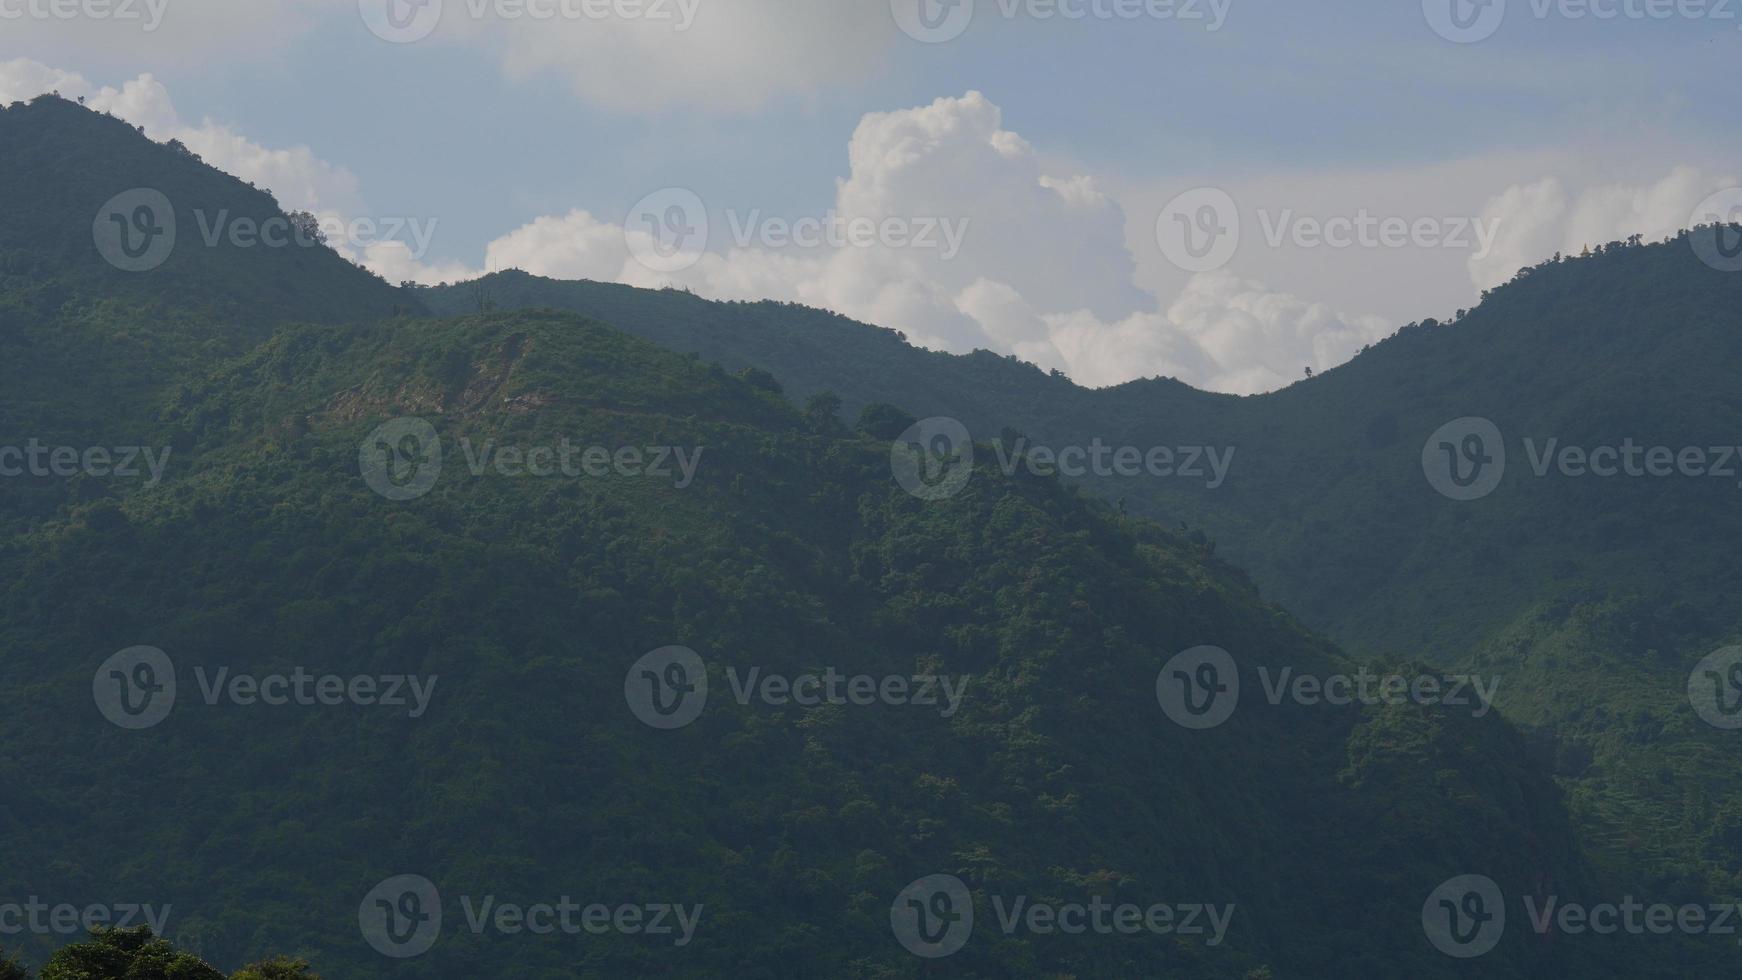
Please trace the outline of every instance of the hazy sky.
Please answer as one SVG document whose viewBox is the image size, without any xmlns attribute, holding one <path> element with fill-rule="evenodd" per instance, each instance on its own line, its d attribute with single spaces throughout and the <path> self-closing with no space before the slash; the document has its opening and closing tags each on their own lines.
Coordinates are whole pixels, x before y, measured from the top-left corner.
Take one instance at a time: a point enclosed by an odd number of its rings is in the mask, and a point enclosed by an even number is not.
<svg viewBox="0 0 1742 980">
<path fill-rule="evenodd" d="M 683 284 L 711 297 L 796 299 L 901 330 L 928 347 L 1009 351 L 1095 386 L 1163 373 L 1218 391 L 1261 391 L 1331 366 L 1410 319 L 1448 315 L 1524 265 L 1590 241 L 1674 232 L 1741 174 L 1742 102 L 1734 95 L 1742 51 L 1742 0 L 977 0 L 219 0 L 0 0 L 0 100 L 57 88 L 189 145 L 210 161 L 344 227 L 347 252 L 394 280 L 440 281 L 512 266 L 551 276 Z"/>
</svg>

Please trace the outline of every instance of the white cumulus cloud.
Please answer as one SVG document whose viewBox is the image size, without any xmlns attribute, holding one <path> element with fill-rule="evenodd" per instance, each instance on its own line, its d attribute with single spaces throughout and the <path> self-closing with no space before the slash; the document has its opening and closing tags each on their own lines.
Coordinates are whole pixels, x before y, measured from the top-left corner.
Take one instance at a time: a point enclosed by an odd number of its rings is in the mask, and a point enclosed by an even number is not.
<svg viewBox="0 0 1742 980">
<path fill-rule="evenodd" d="M 492 270 L 514 267 L 554 278 L 586 278 L 645 286 L 682 285 L 712 299 L 787 299 L 829 309 L 867 322 L 899 329 L 918 345 L 955 352 L 990 349 L 1065 372 L 1084 385 L 1109 385 L 1154 375 L 1170 375 L 1202 387 L 1245 393 L 1278 387 L 1300 377 L 1304 367 L 1331 368 L 1388 331 L 1378 317 L 1346 317 L 1329 308 L 1223 273 L 1195 276 L 1170 304 L 1136 286 L 1123 209 L 1086 175 L 1049 173 L 1033 147 L 1003 125 L 1001 109 L 979 92 L 910 109 L 865 115 L 848 144 L 848 175 L 840 180 L 829 219 L 842 228 L 895 229 L 858 243 L 799 248 L 760 232 L 768 218 L 758 209 L 713 201 L 711 245 L 691 267 L 673 273 L 648 269 L 633 257 L 646 252 L 650 232 L 606 222 L 583 210 L 540 218 L 489 244 L 485 265 Z M 402 277 L 428 282 L 451 277 L 426 269 Z"/>
<path fill-rule="evenodd" d="M 1577 255 L 1586 247 L 1640 235 L 1647 241 L 1661 240 L 1687 227 L 1696 205 L 1715 190 L 1736 184 L 1734 179 L 1714 177 L 1693 166 L 1675 166 L 1662 179 L 1646 182 L 1590 182 L 1570 190 L 1561 176 L 1550 176 L 1527 184 L 1515 185 L 1494 196 L 1483 210 L 1483 219 L 1497 221 L 1499 230 L 1494 251 L 1481 259 L 1472 258 L 1469 265 L 1472 280 L 1479 288 L 1490 288 L 1508 280 L 1522 267 L 1537 264 L 1557 253 Z"/>
</svg>

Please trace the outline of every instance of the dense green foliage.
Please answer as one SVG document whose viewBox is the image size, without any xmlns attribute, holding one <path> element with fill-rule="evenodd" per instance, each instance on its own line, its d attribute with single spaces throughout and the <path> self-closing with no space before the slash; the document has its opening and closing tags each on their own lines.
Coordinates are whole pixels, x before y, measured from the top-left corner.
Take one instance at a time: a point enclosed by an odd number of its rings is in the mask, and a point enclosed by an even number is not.
<svg viewBox="0 0 1742 980">
<path fill-rule="evenodd" d="M 148 928 L 100 931 L 90 941 L 69 945 L 57 951 L 39 973 L 39 980 L 184 980 L 224 980 L 224 975 L 191 954 L 176 949 L 168 942 L 153 936 Z"/>
<path fill-rule="evenodd" d="M 1196 529 L 1279 603 L 1354 652 L 1407 657 L 1501 676 L 1500 710 L 1529 728 L 1545 765 L 1555 766 L 1601 859 L 1672 892 L 1694 879 L 1731 898 L 1742 894 L 1742 841 L 1712 803 L 1742 794 L 1742 768 L 1725 735 L 1696 719 L 1684 694 L 1689 670 L 1707 654 L 1742 637 L 1742 566 L 1732 554 L 1742 535 L 1742 459 L 1732 459 L 1733 478 L 1537 477 L 1525 438 L 1539 454 L 1548 446 L 1732 447 L 1741 443 L 1742 277 L 1702 264 L 1685 234 L 1665 243 L 1618 242 L 1526 270 L 1453 323 L 1413 323 L 1343 366 L 1271 394 L 1242 398 L 1204 393 L 1163 378 L 1094 391 L 989 352 L 958 357 L 910 348 L 891 332 L 793 305 L 711 303 L 685 293 L 547 280 L 511 271 L 488 277 L 483 288 L 503 308 L 538 305 L 586 312 L 672 347 L 772 373 L 796 399 L 822 387 L 842 393 L 848 412 L 882 399 L 914 415 L 959 417 L 981 439 L 1012 426 L 1038 445 L 1211 446 L 1235 451 L 1229 479 L 1212 490 L 1201 479 L 1089 476 L 1084 485 L 1139 514 Z M 1505 481 L 1486 499 L 1456 503 L 1433 490 L 1421 470 L 1422 447 L 1440 425 L 1468 415 L 1491 419 L 1507 440 Z M 469 285 L 417 291 L 436 310 L 452 309 Z M 1595 645 L 1570 658 L 1560 649 L 1570 636 Z M 1623 627 L 1591 633 L 1588 622 L 1621 619 Z M 1571 769 L 1554 761 L 1570 752 L 1591 762 Z"/>
<path fill-rule="evenodd" d="M 192 954 L 174 948 L 173 944 L 154 936 L 147 926 L 133 928 L 97 930 L 90 939 L 65 946 L 54 953 L 37 976 L 37 980 L 224 980 L 224 975 Z M 246 966 L 231 975 L 230 980 L 321 980 L 306 961 L 278 957 Z M 16 962 L 0 955 L 0 980 L 30 980 L 30 972 Z"/>
<path fill-rule="evenodd" d="M 1157 712 L 1152 679 L 1166 655 L 1209 638 L 1269 665 L 1328 671 L 1340 661 L 1195 546 L 1091 504 L 1051 479 L 978 478 L 961 497 L 927 505 L 893 485 L 886 442 L 816 429 L 770 392 L 603 328 L 555 314 L 515 314 L 455 321 L 393 321 L 377 327 L 289 327 L 167 407 L 162 424 L 200 447 L 191 471 L 113 506 L 72 507 L 6 552 L 6 682 L 29 687 L 28 707 L 5 723 L 58 746 L 0 774 L 68 820 L 52 834 L 21 817 L 0 842 L 38 871 L 29 888 L 75 893 L 97 880 L 174 906 L 179 927 L 220 961 L 294 947 L 330 968 L 359 962 L 376 975 L 629 975 L 901 975 L 911 960 L 887 935 L 887 903 L 907 881 L 942 869 L 992 894 L 1238 903 L 1232 935 L 1221 949 L 1159 940 L 1103 945 L 983 932 L 950 962 L 957 976 L 1025 975 L 1038 970 L 1121 976 L 1164 962 L 1179 976 L 1231 976 L 1271 961 L 1312 976 L 1351 960 L 1441 969 L 1403 899 L 1466 866 L 1493 861 L 1581 882 L 1580 858 L 1562 843 L 1520 850 L 1517 841 L 1570 839 L 1553 792 L 1504 726 L 1416 709 L 1255 711 L 1206 734 L 1177 729 Z M 675 951 L 616 936 L 569 946 L 451 934 L 416 962 L 378 960 L 356 936 L 356 902 L 376 881 L 409 868 L 460 894 L 703 902 L 708 916 L 692 947 Z M 102 652 L 136 643 L 156 645 L 187 664 L 437 674 L 444 692 L 426 718 L 192 704 L 149 732 L 112 730 L 89 707 L 89 673 Z M 905 707 L 794 709 L 722 701 L 690 729 L 659 733 L 636 722 L 622 703 L 622 674 L 639 653 L 673 642 L 700 650 L 714 668 L 970 676 L 973 691 L 953 718 Z M 356 447 L 378 420 L 415 410 L 437 420 L 445 441 L 707 446 L 708 462 L 685 490 L 647 479 L 537 480 L 459 472 L 419 500 L 396 504 L 371 494 L 356 471 Z M 188 774 L 160 821 L 101 801 L 148 793 L 166 764 Z M 103 769 L 100 785 L 66 775 Z"/>
</svg>

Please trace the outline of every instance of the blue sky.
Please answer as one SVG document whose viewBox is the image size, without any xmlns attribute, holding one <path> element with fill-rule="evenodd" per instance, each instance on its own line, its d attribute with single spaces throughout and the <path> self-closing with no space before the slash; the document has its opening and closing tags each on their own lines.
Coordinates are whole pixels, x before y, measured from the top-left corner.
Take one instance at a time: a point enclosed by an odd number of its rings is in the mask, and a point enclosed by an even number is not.
<svg viewBox="0 0 1742 980">
<path fill-rule="evenodd" d="M 1455 0 L 1320 3 L 1226 0 L 1223 24 L 1154 17 L 1039 19 L 1047 0 L 980 0 L 964 33 L 943 43 L 921 43 L 896 26 L 918 0 L 695 0 L 689 29 L 622 12 L 537 22 L 495 9 L 474 20 L 464 0 L 446 0 L 431 35 L 405 44 L 382 40 L 364 22 L 393 0 L 164 0 L 155 30 L 102 13 L 102 0 L 65 19 L 40 13 L 41 0 L 0 0 L 0 98 L 25 98 L 46 81 L 201 149 L 209 161 L 271 187 L 286 204 L 330 215 L 417 219 L 434 225 L 427 250 L 413 257 L 355 242 L 354 257 L 394 278 L 443 279 L 510 264 L 549 274 L 679 284 L 718 296 L 795 298 L 902 329 L 929 347 L 1009 350 L 1095 385 L 1162 373 L 1221 390 L 1260 391 L 1333 364 L 1409 319 L 1447 314 L 1517 268 L 1588 236 L 1666 235 L 1736 179 L 1742 104 L 1731 92 L 1742 46 L 1742 0 L 1500 0 L 1465 8 L 1481 39 L 1457 44 L 1434 30 Z M 756 220 L 830 216 L 962 223 L 963 247 L 950 257 L 900 241 L 793 250 L 777 234 L 736 241 L 722 231 Z M 712 227 L 683 269 L 645 269 L 620 227 L 636 202 L 670 187 L 693 192 Z M 1179 196 L 1205 187 L 1225 192 L 1240 223 L 1237 250 L 1213 268 L 1185 268 L 1158 238 Z M 1404 243 L 1328 246 L 1294 223 L 1360 216 L 1439 226 Z M 1104 10 L 1136 0 L 1063 0 Z M 1210 0 L 1186 8 L 1212 17 Z"/>
</svg>

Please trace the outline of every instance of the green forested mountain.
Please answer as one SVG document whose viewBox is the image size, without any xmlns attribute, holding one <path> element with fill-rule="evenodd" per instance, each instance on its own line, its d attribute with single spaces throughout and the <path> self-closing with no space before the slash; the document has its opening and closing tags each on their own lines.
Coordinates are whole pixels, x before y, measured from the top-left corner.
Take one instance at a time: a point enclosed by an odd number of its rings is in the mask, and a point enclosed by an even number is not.
<svg viewBox="0 0 1742 980">
<path fill-rule="evenodd" d="M 1686 235 L 1662 244 L 1619 243 L 1527 270 L 1452 322 L 1411 324 L 1341 367 L 1270 394 L 1244 398 L 1204 393 L 1164 378 L 1093 391 L 990 352 L 961 357 L 909 348 L 895 333 L 789 304 L 709 303 L 686 293 L 548 280 L 508 271 L 474 284 L 418 290 L 433 309 L 452 310 L 481 294 L 502 307 L 549 306 L 594 314 L 673 348 L 772 372 L 800 397 L 818 388 L 841 392 L 848 408 L 888 396 L 916 415 L 954 416 L 981 439 L 1014 430 L 1035 446 L 1209 447 L 1233 458 L 1225 480 L 1089 474 L 1084 486 L 1143 515 L 1205 535 L 1269 597 L 1354 652 L 1413 658 L 1502 677 L 1501 710 L 1529 729 L 1539 758 L 1557 771 L 1602 858 L 1656 879 L 1670 892 L 1693 880 L 1730 895 L 1742 890 L 1742 837 L 1731 801 L 1742 788 L 1732 734 L 1701 722 L 1687 699 L 1688 675 L 1704 657 L 1742 637 L 1742 567 L 1731 554 L 1742 535 L 1742 396 L 1732 376 L 1742 357 L 1742 277 L 1703 264 Z M 1492 421 L 1507 449 L 1504 477 L 1488 496 L 1460 502 L 1438 492 L 1424 473 L 1422 453 L 1443 425 L 1469 416 Z M 1569 448 L 1584 457 L 1633 445 L 1640 473 L 1649 449 L 1702 451 L 1710 476 L 1594 476 L 1585 462 L 1563 470 L 1559 456 Z"/>
<path fill-rule="evenodd" d="M 1728 542 L 1708 521 L 1727 520 L 1742 473 L 1733 479 L 1571 481 L 1534 477 L 1522 439 L 1588 447 L 1609 444 L 1716 446 L 1735 440 L 1742 400 L 1729 376 L 1742 353 L 1742 277 L 1703 265 L 1685 237 L 1658 245 L 1615 243 L 1592 255 L 1527 270 L 1454 323 L 1413 323 L 1344 366 L 1267 395 L 1238 397 L 1201 392 L 1167 378 L 1092 390 L 989 351 L 959 356 L 912 348 L 897 333 L 789 303 L 713 303 L 685 292 L 545 279 L 510 270 L 473 283 L 415 290 L 433 310 L 465 313 L 482 299 L 501 309 L 544 307 L 581 311 L 666 346 L 727 365 L 768 369 L 800 400 L 825 389 L 841 396 L 848 417 L 870 402 L 891 402 L 918 416 L 950 415 L 983 440 L 1012 427 L 1038 445 L 1210 446 L 1235 451 L 1229 479 L 1215 488 L 1193 479 L 1091 478 L 1097 490 L 1155 518 L 1202 528 L 1273 597 L 1359 650 L 1411 650 L 1453 660 L 1537 600 L 1541 583 L 1586 584 L 1602 589 L 1647 589 L 1665 584 L 1709 619 L 1734 620 L 1739 568 L 1722 558 Z M 1421 448 L 1440 425 L 1465 416 L 1490 417 L 1506 437 L 1513 456 L 1502 491 L 1473 506 L 1453 506 L 1422 477 Z"/>
<path fill-rule="evenodd" d="M 330 249 L 304 246 L 282 223 L 290 217 L 268 193 L 202 164 L 197 156 L 178 143 L 158 144 L 141 137 L 131 125 L 58 98 L 48 97 L 0 108 L 0 206 L 0 273 L 6 286 L 0 325 L 54 310 L 71 301 L 148 307 L 169 318 L 192 310 L 229 328 L 206 340 L 221 345 L 259 338 L 261 328 L 288 317 L 323 322 L 356 321 L 418 310 L 414 301 L 373 274 L 363 273 Z M 148 194 L 160 195 L 175 213 L 154 214 L 147 223 L 135 211 Z M 147 272 L 118 269 L 111 259 L 150 267 Z M 131 238 L 123 249 L 121 226 Z"/>
<path fill-rule="evenodd" d="M 763 376 L 670 350 L 573 311 L 497 310 L 439 319 L 316 245 L 290 257 L 230 245 L 182 246 L 159 269 L 125 274 L 79 251 L 105 201 L 131 187 L 171 185 L 176 212 L 252 193 L 197 162 L 66 103 L 46 100 L 0 113 L 0 165 L 85 156 L 86 170 L 31 169 L 31 218 L 0 210 L 9 274 L 0 285 L 0 446 L 155 447 L 162 478 L 32 475 L 0 479 L 0 745 L 0 902 L 154 903 L 175 945 L 221 968 L 286 953 L 333 977 L 1460 977 L 1713 976 L 1734 954 L 1727 942 L 1533 934 L 1516 902 L 1498 948 L 1472 964 L 1442 955 L 1423 933 L 1424 901 L 1452 876 L 1486 874 L 1509 896 L 1715 902 L 1725 883 L 1696 873 L 1676 876 L 1609 858 L 1610 840 L 1587 831 L 1626 800 L 1593 783 L 1557 784 L 1581 759 L 1501 716 L 1411 704 L 1266 704 L 1274 672 L 1435 674 L 1443 667 L 1414 649 L 1351 658 L 1294 621 L 1201 538 L 1175 532 L 1047 475 L 1001 473 L 984 443 L 962 493 L 926 501 L 899 485 L 888 430 L 907 420 L 888 408 L 849 429 L 826 398 L 796 408 Z M 1548 679 L 1597 636 L 1622 645 L 1646 629 L 1628 608 L 1573 596 L 1564 611 L 1493 634 Z M 1225 933 L 1067 934 L 1004 921 L 1015 898 L 1030 904 L 1229 909 Z M 824 673 L 958 684 L 952 705 L 828 703 L 735 696 L 749 671 L 788 679 Z M 947 960 L 923 960 L 902 947 L 890 920 L 910 882 L 954 875 L 972 896 L 972 936 Z M 478 908 L 568 902 L 614 909 L 672 905 L 697 911 L 686 940 L 623 930 L 532 935 Z M 1200 644 L 1225 648 L 1237 667 L 1241 707 L 1221 725 L 1188 729 L 1160 707 L 1170 658 Z M 657 729 L 636 712 L 643 657 L 676 645 L 694 651 L 708 679 L 705 705 L 687 726 Z M 392 913 L 443 913 L 438 938 L 418 956 L 383 956 L 366 924 L 383 894 Z M 1583 714 L 1550 697 L 1523 720 L 1572 722 L 1640 750 L 1600 717 L 1618 674 L 1592 678 Z M 272 677 L 351 679 L 335 703 L 262 703 Z M 571 475 L 531 475 L 540 448 L 605 451 Z M 425 692 L 414 705 L 358 704 L 356 678 Z M 7 935 L 6 950 L 41 966 L 67 934 Z M 120 651 L 159 649 L 168 672 L 109 669 Z M 420 906 L 381 886 L 408 874 L 439 890 Z M 898 389 L 880 400 L 927 412 Z M 1666 853 L 1662 868 L 1713 858 Z"/>
</svg>

